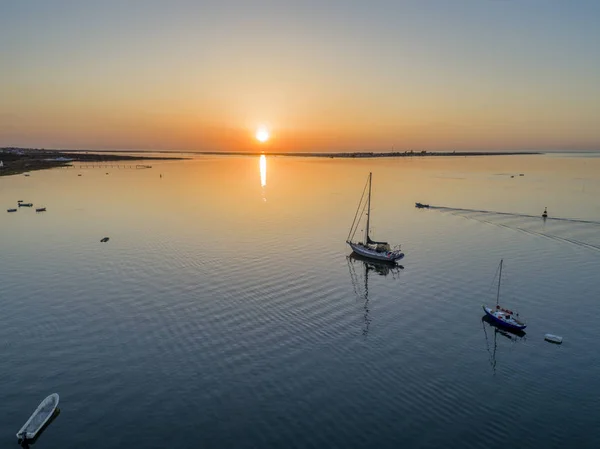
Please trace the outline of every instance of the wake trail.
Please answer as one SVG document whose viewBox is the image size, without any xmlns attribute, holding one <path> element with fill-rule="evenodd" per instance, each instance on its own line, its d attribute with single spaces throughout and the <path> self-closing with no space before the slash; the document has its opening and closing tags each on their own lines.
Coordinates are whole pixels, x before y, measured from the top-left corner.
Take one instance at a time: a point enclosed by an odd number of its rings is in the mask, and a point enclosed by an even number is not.
<svg viewBox="0 0 600 449">
<path fill-rule="evenodd" d="M 447 207 L 439 206 L 429 206 L 429 209 L 432 209 L 445 211 L 468 212 L 509 216 L 526 218 L 530 218 L 543 219 L 540 215 L 531 215 L 514 213 L 472 209 L 456 208 Z M 554 217 L 547 217 L 546 220 L 551 221 L 558 221 L 590 224 L 600 226 L 600 221 L 586 220 L 566 218 Z"/>
<path fill-rule="evenodd" d="M 531 235 L 543 237 L 556 241 L 566 243 L 593 250 L 600 251 L 600 245 L 580 240 L 570 237 L 562 236 L 539 231 L 520 226 L 516 224 L 509 224 L 493 221 L 493 217 L 497 216 L 527 218 L 534 218 L 539 224 L 540 216 L 480 210 L 431 206 L 429 208 L 457 216 L 508 229 L 515 230 Z M 565 222 L 569 222 L 587 225 L 600 226 L 600 222 L 595 221 L 561 218 L 548 218 L 545 220 L 552 220 Z M 474 213 L 481 214 L 477 217 L 469 214 Z"/>
</svg>

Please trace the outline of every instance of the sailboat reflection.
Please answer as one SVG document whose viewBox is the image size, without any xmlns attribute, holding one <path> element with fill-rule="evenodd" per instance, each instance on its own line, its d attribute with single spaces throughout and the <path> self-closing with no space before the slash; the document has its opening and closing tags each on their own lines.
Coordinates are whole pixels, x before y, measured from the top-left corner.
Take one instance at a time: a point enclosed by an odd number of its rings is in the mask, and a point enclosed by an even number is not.
<svg viewBox="0 0 600 449">
<path fill-rule="evenodd" d="M 527 333 L 522 330 L 504 328 L 495 323 L 488 315 L 484 315 L 481 319 L 485 337 L 487 349 L 488 350 L 490 365 L 495 376 L 497 360 L 496 358 L 497 344 L 497 336 L 499 335 L 509 340 L 514 344 L 520 341 L 524 341 Z M 486 328 L 493 331 L 493 341 L 488 336 Z"/>
<path fill-rule="evenodd" d="M 265 155 L 261 155 L 259 159 L 259 164 L 261 183 L 261 187 L 265 187 L 266 185 L 267 169 L 267 164 L 266 157 Z"/>
<path fill-rule="evenodd" d="M 378 261 L 368 258 L 363 257 L 353 252 L 346 257 L 348 265 L 353 288 L 357 298 L 364 302 L 363 308 L 364 310 L 364 320 L 362 332 L 363 336 L 367 337 L 369 330 L 369 326 L 371 322 L 369 304 L 369 293 L 368 282 L 369 272 L 374 272 L 381 276 L 387 276 L 391 274 L 393 279 L 398 279 L 400 272 L 404 267 L 395 263 L 389 263 Z M 358 271 L 356 267 L 358 264 Z"/>
</svg>

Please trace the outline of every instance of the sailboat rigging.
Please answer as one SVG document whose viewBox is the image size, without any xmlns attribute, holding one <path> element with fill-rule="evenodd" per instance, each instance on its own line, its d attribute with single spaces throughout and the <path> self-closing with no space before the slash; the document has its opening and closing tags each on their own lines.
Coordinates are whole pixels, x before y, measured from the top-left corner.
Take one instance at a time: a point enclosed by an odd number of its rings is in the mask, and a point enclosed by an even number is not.
<svg viewBox="0 0 600 449">
<path fill-rule="evenodd" d="M 367 183 L 364 189 L 348 236 L 346 242 L 356 254 L 369 258 L 381 261 L 390 262 L 394 262 L 403 258 L 404 254 L 401 250 L 399 245 L 392 249 L 388 242 L 380 242 L 372 240 L 370 236 L 371 200 L 371 195 L 372 173 L 369 173 Z M 356 241 L 355 236 L 360 223 L 362 214 L 366 214 L 366 224 L 364 241 Z M 366 202 L 364 200 L 366 190 L 368 192 Z"/>
<path fill-rule="evenodd" d="M 502 273 L 503 264 L 503 260 L 500 261 L 499 269 L 498 284 L 497 289 L 496 304 L 495 308 L 486 307 L 484 304 L 483 309 L 488 317 L 495 323 L 509 329 L 521 330 L 526 328 L 526 324 L 519 318 L 518 313 L 516 314 L 512 311 L 508 309 L 502 308 L 499 304 L 500 293 Z"/>
</svg>

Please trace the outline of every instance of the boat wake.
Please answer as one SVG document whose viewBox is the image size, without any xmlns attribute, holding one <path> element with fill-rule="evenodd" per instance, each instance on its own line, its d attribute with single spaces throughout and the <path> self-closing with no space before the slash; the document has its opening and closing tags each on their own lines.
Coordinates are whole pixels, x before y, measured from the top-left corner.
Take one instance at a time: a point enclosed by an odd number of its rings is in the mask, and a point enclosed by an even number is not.
<svg viewBox="0 0 600 449">
<path fill-rule="evenodd" d="M 470 213 L 474 213 L 489 214 L 506 216 L 517 217 L 541 219 L 541 215 L 530 215 L 504 212 L 481 210 L 472 209 L 454 208 L 439 206 L 427 206 L 431 209 L 443 211 L 453 212 L 462 213 L 460 212 Z M 586 220 L 565 218 L 553 217 L 548 217 L 544 220 L 551 221 L 558 221 L 576 223 L 582 223 L 600 226 L 600 221 Z"/>
<path fill-rule="evenodd" d="M 447 213 L 469 219 L 496 226 L 519 231 L 532 235 L 543 237 L 557 241 L 593 250 L 600 251 L 600 221 L 563 218 L 544 218 L 540 216 L 483 210 L 430 206 L 429 209 Z"/>
</svg>

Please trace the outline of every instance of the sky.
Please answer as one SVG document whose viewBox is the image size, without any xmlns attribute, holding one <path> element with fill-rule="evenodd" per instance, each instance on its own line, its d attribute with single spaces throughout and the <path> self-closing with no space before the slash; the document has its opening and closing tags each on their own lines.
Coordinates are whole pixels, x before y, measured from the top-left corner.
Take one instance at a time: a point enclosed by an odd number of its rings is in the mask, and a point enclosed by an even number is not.
<svg viewBox="0 0 600 449">
<path fill-rule="evenodd" d="M 600 2 L 593 0 L 376 0 L 264 1 L 260 0 L 174 1 L 0 0 L 0 146 L 78 149 L 121 149 L 197 151 L 425 151 L 600 150 Z M 263 125 L 272 137 L 265 143 L 258 142 L 253 135 Z"/>
</svg>

